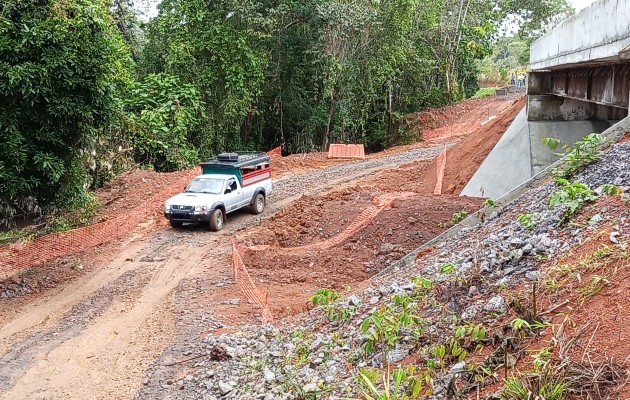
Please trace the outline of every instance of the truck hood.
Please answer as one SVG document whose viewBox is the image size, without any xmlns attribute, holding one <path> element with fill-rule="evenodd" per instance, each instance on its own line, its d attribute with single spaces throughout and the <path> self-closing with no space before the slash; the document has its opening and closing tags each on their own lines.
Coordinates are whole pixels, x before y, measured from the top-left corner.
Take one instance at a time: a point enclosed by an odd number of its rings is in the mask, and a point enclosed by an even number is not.
<svg viewBox="0 0 630 400">
<path fill-rule="evenodd" d="M 166 201 L 172 205 L 191 206 L 212 205 L 214 202 L 219 200 L 220 195 L 205 193 L 181 193 L 177 195 L 170 198 Z"/>
</svg>

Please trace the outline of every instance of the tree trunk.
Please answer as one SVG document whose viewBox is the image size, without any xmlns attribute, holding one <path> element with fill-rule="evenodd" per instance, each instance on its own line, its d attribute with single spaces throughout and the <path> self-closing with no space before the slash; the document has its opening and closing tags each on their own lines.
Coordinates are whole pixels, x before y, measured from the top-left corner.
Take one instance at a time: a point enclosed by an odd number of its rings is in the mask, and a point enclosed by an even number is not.
<svg viewBox="0 0 630 400">
<path fill-rule="evenodd" d="M 335 94 L 331 93 L 330 102 L 328 112 L 328 118 L 326 127 L 322 143 L 323 151 L 326 151 L 329 142 L 330 132 L 330 126 L 331 124 L 334 111 L 334 95 Z"/>
</svg>

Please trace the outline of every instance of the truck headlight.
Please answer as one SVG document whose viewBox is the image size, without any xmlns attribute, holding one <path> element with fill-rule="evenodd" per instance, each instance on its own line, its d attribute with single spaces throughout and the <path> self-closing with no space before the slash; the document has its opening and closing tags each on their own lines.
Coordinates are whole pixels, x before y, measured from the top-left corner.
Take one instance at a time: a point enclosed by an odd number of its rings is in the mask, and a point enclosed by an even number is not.
<svg viewBox="0 0 630 400">
<path fill-rule="evenodd" d="M 171 204 L 168 202 L 166 202 L 164 207 L 166 211 L 167 210 L 170 210 L 171 208 Z"/>
<path fill-rule="evenodd" d="M 206 211 L 207 209 L 208 208 L 204 205 L 198 206 L 200 205 L 196 206 L 195 207 L 195 211 Z"/>
</svg>

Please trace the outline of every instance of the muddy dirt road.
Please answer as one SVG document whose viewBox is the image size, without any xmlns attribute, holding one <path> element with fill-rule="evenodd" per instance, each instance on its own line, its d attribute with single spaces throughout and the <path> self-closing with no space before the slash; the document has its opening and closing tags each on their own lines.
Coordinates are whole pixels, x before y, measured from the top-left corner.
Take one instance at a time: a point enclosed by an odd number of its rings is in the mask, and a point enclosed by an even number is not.
<svg viewBox="0 0 630 400">
<path fill-rule="evenodd" d="M 403 170 L 423 174 L 431 161 L 445 146 L 441 144 L 431 147 L 407 147 L 362 161 L 336 162 L 310 172 L 288 173 L 276 182 L 266 212 L 255 217 L 244 212 L 231 215 L 224 231 L 215 234 L 200 227 L 186 227 L 180 230 L 165 228 L 163 221 L 148 221 L 123 241 L 102 246 L 64 263 L 32 274 L 41 281 L 46 281 L 46 274 L 70 274 L 73 279 L 29 295 L 0 300 L 0 399 L 145 399 L 164 398 L 160 388 L 187 379 L 185 363 L 175 369 L 166 367 L 189 356 L 186 344 L 210 331 L 225 330 L 242 323 L 257 323 L 259 316 L 232 281 L 231 256 L 233 238 L 254 243 L 270 243 L 286 234 L 303 235 L 302 240 L 316 241 L 334 236 L 375 196 L 388 190 L 387 184 L 362 189 L 368 177 L 406 165 Z M 350 240 L 363 245 L 359 251 L 348 244 L 328 252 L 281 257 L 268 254 L 251 255 L 246 260 L 252 267 L 252 278 L 271 295 L 270 302 L 279 316 L 289 315 L 304 308 L 286 309 L 286 303 L 304 302 L 313 289 L 326 284 L 326 279 L 352 254 L 352 269 L 338 274 L 333 284 L 363 280 L 444 228 L 455 211 L 473 211 L 480 201 L 452 196 L 434 200 L 427 195 L 409 200 L 383 212 L 374 228 Z M 392 177 L 390 191 L 397 191 L 402 185 Z M 286 270 L 294 267 L 303 269 L 287 277 Z M 309 274 L 303 271 L 322 267 L 320 274 Z M 309 201 L 318 205 L 304 216 Z M 497 114 L 508 104 L 504 102 L 495 106 Z M 426 207 L 432 207 L 428 217 L 422 220 Z M 411 226 L 416 223 L 427 226 L 425 230 Z M 281 219 L 272 216 L 280 211 L 284 213 Z M 310 220 L 314 226 L 304 228 Z"/>
<path fill-rule="evenodd" d="M 44 399 L 132 398 L 147 379 L 150 367 L 156 358 L 185 357 L 176 351 L 164 352 L 179 338 L 194 337 L 206 330 L 243 322 L 256 322 L 252 308 L 248 304 L 232 305 L 227 299 L 242 297 L 232 282 L 230 266 L 231 236 L 236 231 L 258 223 L 264 218 L 285 207 L 304 193 L 314 195 L 338 188 L 356 179 L 418 159 L 430 159 L 443 148 L 437 147 L 411 150 L 372 160 L 347 162 L 310 173 L 286 178 L 277 182 L 266 213 L 256 218 L 243 212 L 231 217 L 226 231 L 216 234 L 199 227 L 192 227 L 181 230 L 165 229 L 143 238 L 132 237 L 109 251 L 117 255 L 97 261 L 92 274 L 86 274 L 75 281 L 53 290 L 8 312 L 5 308 L 0 316 L 0 389 L 0 399 Z"/>
</svg>

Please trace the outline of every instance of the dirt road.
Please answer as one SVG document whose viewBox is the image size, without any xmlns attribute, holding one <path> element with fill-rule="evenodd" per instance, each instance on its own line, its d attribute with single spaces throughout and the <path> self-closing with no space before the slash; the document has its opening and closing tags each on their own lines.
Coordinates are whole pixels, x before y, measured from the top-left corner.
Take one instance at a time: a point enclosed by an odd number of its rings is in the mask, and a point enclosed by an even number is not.
<svg viewBox="0 0 630 400">
<path fill-rule="evenodd" d="M 146 238 L 131 238 L 112 251 L 116 256 L 96 260 L 95 271 L 24 304 L 18 309 L 2 315 L 0 333 L 0 399 L 43 399 L 132 398 L 147 378 L 147 372 L 152 363 L 178 339 L 197 335 L 206 329 L 245 321 L 254 322 L 251 306 L 222 304 L 227 299 L 242 296 L 232 283 L 229 260 L 231 236 L 235 231 L 253 225 L 289 204 L 303 194 L 315 194 L 337 188 L 344 183 L 415 160 L 431 158 L 440 151 L 441 146 L 426 149 L 414 149 L 373 160 L 343 163 L 314 172 L 283 179 L 277 183 L 267 211 L 261 218 L 242 213 L 232 216 L 225 232 L 212 233 L 198 227 L 176 230 L 170 229 L 160 230 Z"/>
<path fill-rule="evenodd" d="M 232 237 L 252 238 L 248 233 L 265 232 L 259 236 L 269 241 L 282 234 L 284 227 L 278 227 L 270 217 L 279 211 L 286 210 L 288 220 L 321 218 L 313 230 L 294 233 L 308 235 L 314 240 L 335 235 L 368 200 L 388 188 L 381 183 L 378 188 L 361 189 L 361 179 L 408 164 L 405 169 L 421 173 L 444 146 L 406 148 L 367 160 L 337 163 L 311 172 L 289 174 L 277 181 L 266 212 L 259 217 L 241 213 L 231 216 L 225 230 L 217 234 L 198 227 L 186 227 L 180 230 L 154 227 L 164 225 L 157 221 L 149 221 L 123 242 L 110 244 L 83 255 L 70 268 L 90 265 L 84 272 L 72 270 L 76 278 L 50 289 L 15 299 L 0 299 L 0 399 L 99 399 L 158 398 L 161 385 L 175 385 L 188 377 L 184 365 L 174 370 L 163 367 L 187 357 L 186 344 L 207 332 L 244 323 L 258 323 L 256 311 L 247 302 L 232 281 L 230 259 Z M 377 271 L 373 259 L 380 258 L 384 266 L 398 256 L 429 239 L 418 233 L 408 234 L 406 224 L 422 217 L 422 209 L 434 202 L 424 198 L 403 206 L 415 213 L 390 212 L 369 234 L 361 251 L 355 257 L 357 276 L 348 276 L 348 281 L 357 281 Z M 292 301 L 321 284 L 326 277 L 301 275 L 297 286 L 285 292 L 278 289 L 296 282 L 285 281 L 287 276 L 272 272 L 286 268 L 286 262 L 301 263 L 304 268 L 313 268 L 310 263 L 338 262 L 347 259 L 352 247 L 342 247 L 324 257 L 320 254 L 310 254 L 290 261 L 264 257 L 251 259 L 255 281 L 272 292 L 278 311 L 287 300 Z M 453 212 L 467 207 L 472 212 L 476 202 L 445 197 L 423 223 L 430 227 L 443 229 Z M 317 204 L 311 218 L 304 215 L 304 202 L 295 202 L 304 195 Z M 382 254 L 381 243 L 392 242 L 392 249 Z M 391 179 L 391 188 L 398 188 L 401 184 Z M 355 199 L 346 193 L 359 193 Z M 337 223 L 327 224 L 333 217 Z M 432 229 L 426 235 L 436 234 Z"/>
</svg>

